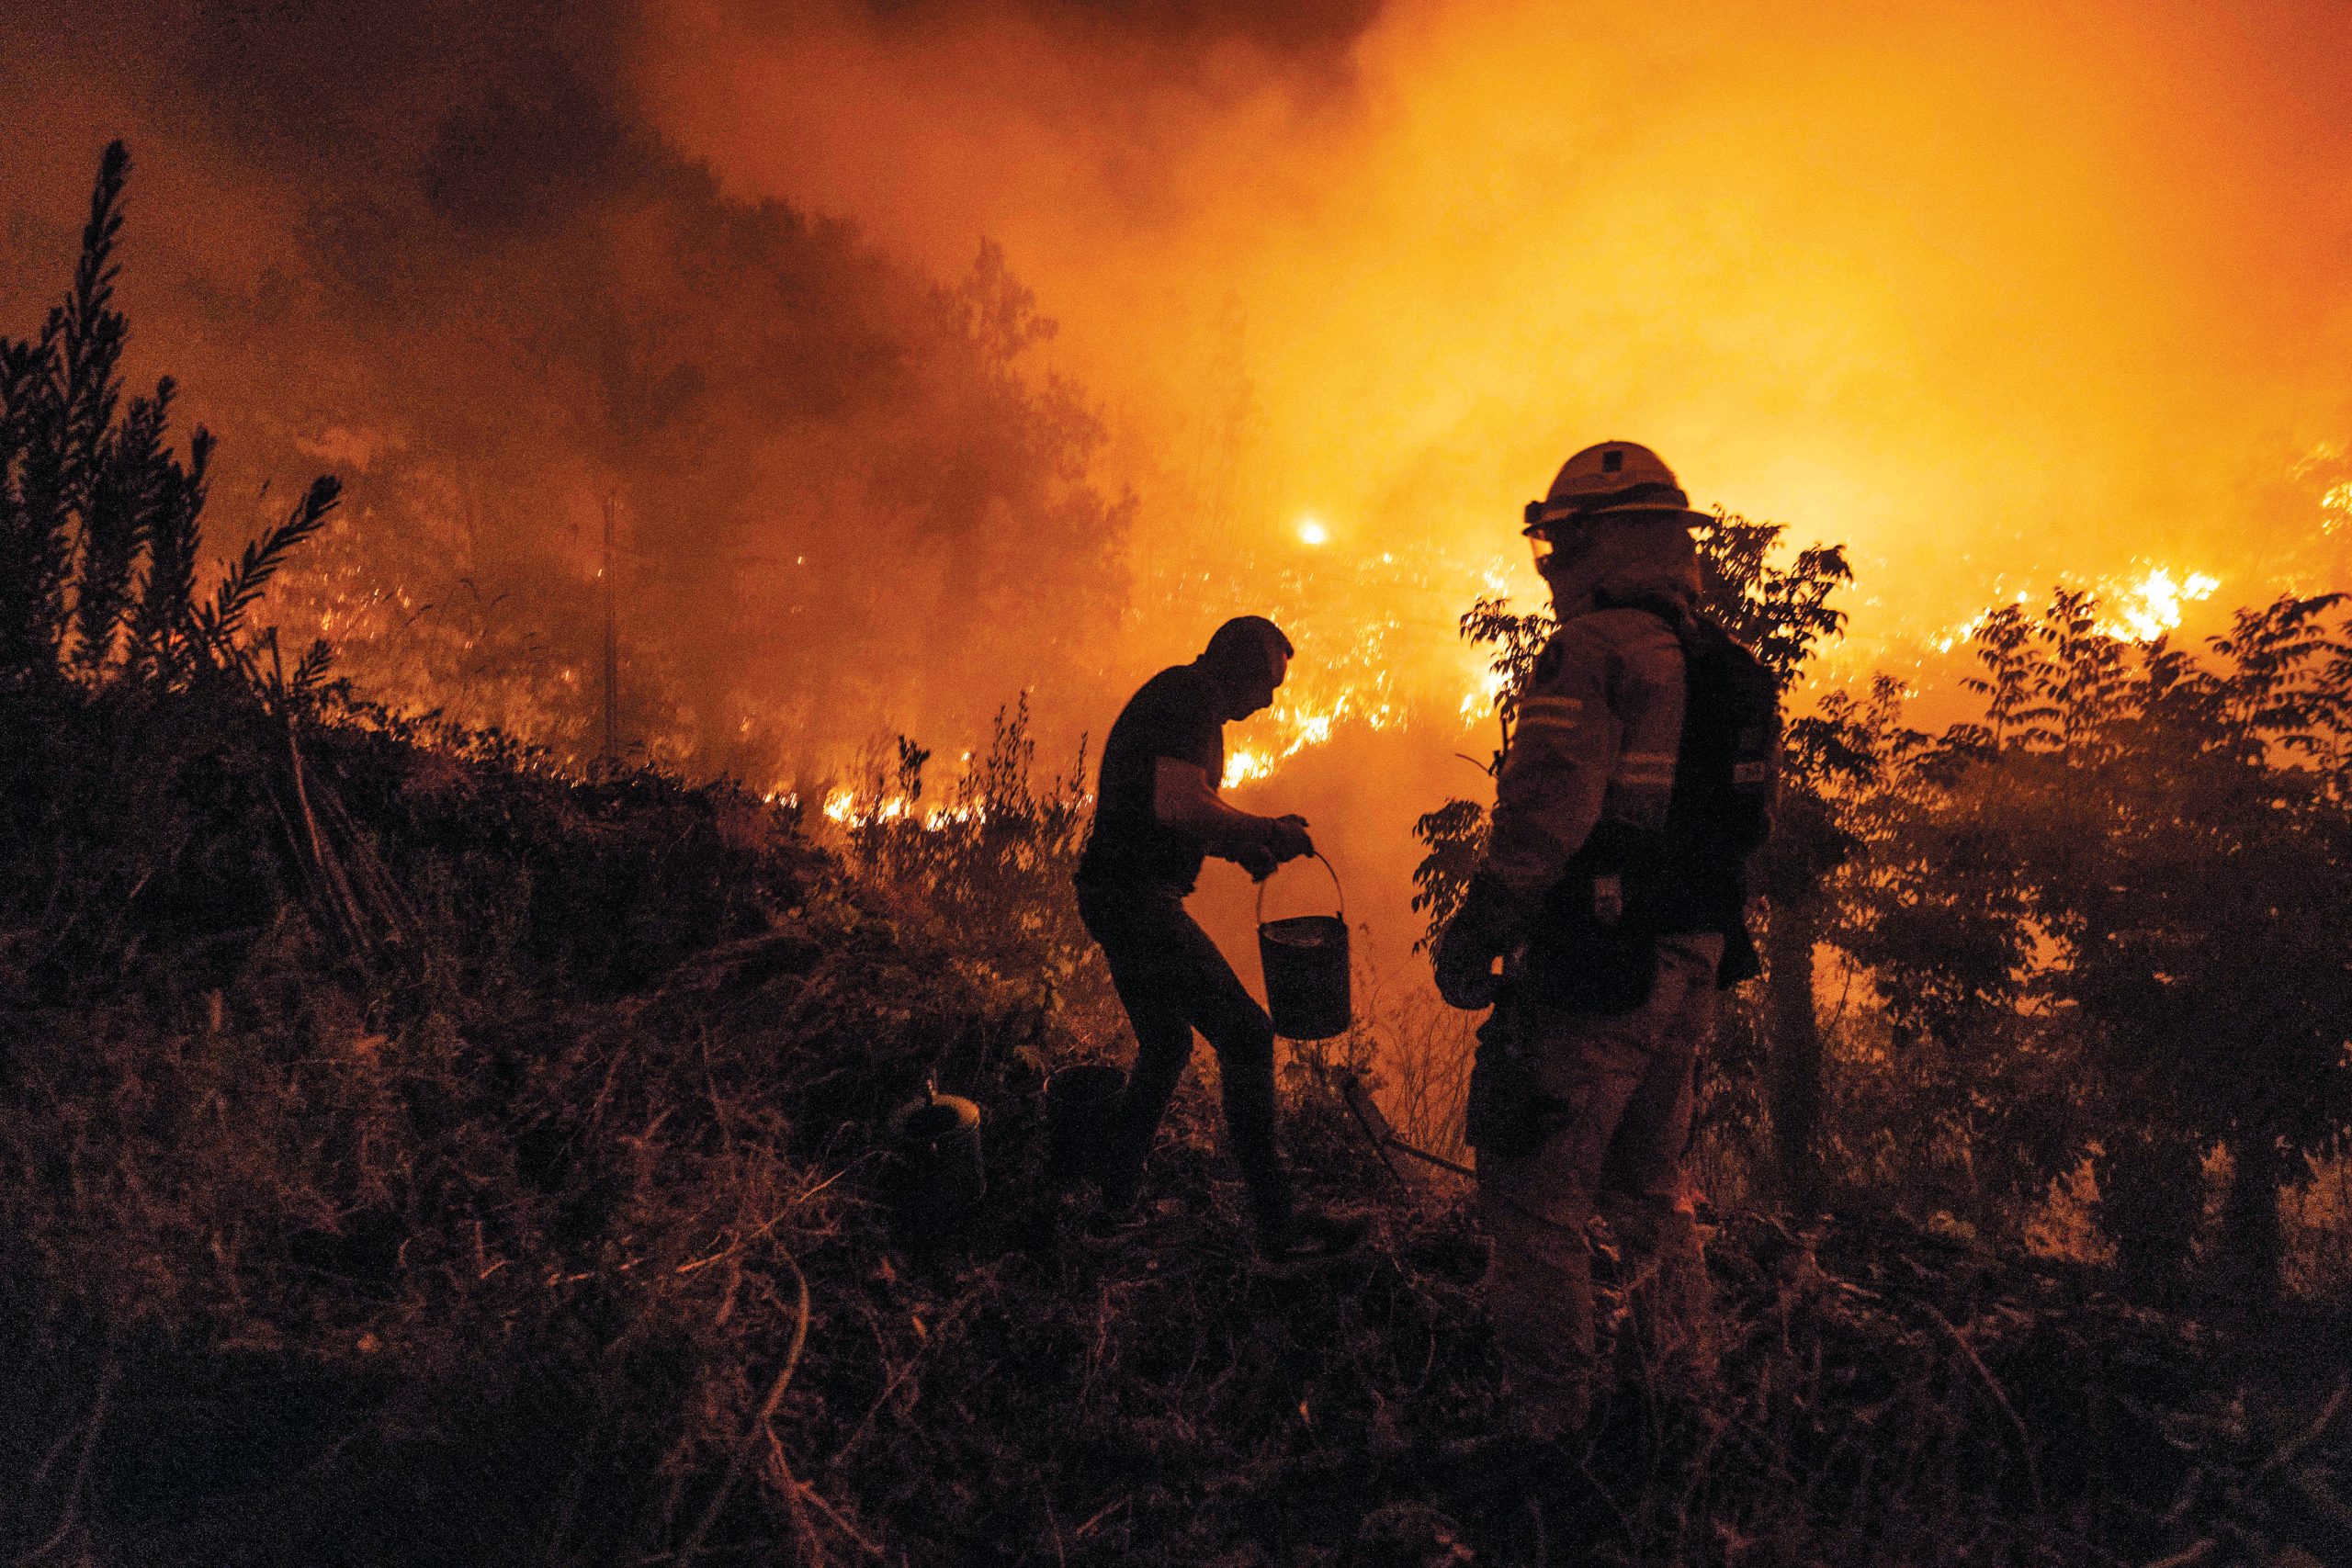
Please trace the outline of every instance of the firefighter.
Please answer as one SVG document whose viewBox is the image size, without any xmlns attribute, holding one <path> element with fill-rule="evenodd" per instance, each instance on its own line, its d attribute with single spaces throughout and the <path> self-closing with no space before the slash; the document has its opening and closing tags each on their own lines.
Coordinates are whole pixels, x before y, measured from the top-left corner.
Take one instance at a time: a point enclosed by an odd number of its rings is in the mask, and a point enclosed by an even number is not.
<svg viewBox="0 0 2352 1568">
<path fill-rule="evenodd" d="M 1208 854 L 1235 861 L 1261 881 L 1281 863 L 1315 852 L 1304 818 L 1263 817 L 1238 810 L 1217 796 L 1224 770 L 1223 724 L 1263 712 L 1285 677 L 1293 646 L 1272 621 L 1243 615 L 1220 626 L 1194 661 L 1159 671 L 1131 698 L 1110 730 L 1101 759 L 1095 815 L 1075 878 L 1080 917 L 1102 950 L 1137 1041 L 1135 1066 L 1103 1142 L 1098 1235 L 1134 1225 L 1146 1160 L 1162 1116 L 1190 1057 L 1196 1028 L 1217 1054 L 1227 1145 L 1244 1180 L 1260 1251 L 1272 1258 L 1343 1252 L 1361 1228 L 1296 1208 L 1276 1142 L 1273 1032 L 1270 1019 L 1183 905 Z"/>
<path fill-rule="evenodd" d="M 1515 1410 L 1531 1435 L 1554 1436 L 1584 1424 L 1597 1346 L 1586 1224 L 1599 1213 L 1621 1248 L 1652 1355 L 1711 1371 L 1711 1298 L 1685 1169 L 1697 1055 L 1711 1036 L 1716 991 L 1756 972 L 1743 921 L 1745 862 L 1763 838 L 1776 777 L 1779 727 L 1774 682 L 1756 660 L 1695 609 L 1701 585 L 1691 526 L 1704 522 L 1656 454 L 1630 442 L 1607 442 L 1573 455 L 1525 523 L 1559 626 L 1534 662 L 1499 773 L 1488 841 L 1464 897 L 1432 953 L 1439 990 L 1455 1008 L 1495 1010 L 1479 1031 L 1469 1114 L 1482 1219 L 1494 1247 L 1487 1285 L 1496 1342 Z"/>
</svg>

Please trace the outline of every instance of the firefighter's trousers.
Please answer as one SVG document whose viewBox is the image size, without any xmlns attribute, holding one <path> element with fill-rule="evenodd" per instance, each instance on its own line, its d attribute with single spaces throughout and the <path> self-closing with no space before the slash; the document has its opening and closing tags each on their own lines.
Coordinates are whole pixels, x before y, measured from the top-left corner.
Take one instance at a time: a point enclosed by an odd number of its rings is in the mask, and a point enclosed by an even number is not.
<svg viewBox="0 0 2352 1568">
<path fill-rule="evenodd" d="M 1563 1421 L 1580 1420 L 1597 1344 L 1587 1222 L 1600 1213 L 1619 1247 L 1646 1356 L 1712 1368 L 1712 1302 L 1683 1163 L 1692 1119 L 1694 1061 L 1712 1033 L 1722 937 L 1711 933 L 1661 937 L 1656 986 L 1648 1003 L 1616 1018 L 1563 1011 L 1516 999 L 1501 1023 L 1515 1032 L 1520 1050 L 1548 1105 L 1542 1145 L 1526 1157 L 1477 1157 L 1478 1201 L 1494 1248 L 1487 1286 L 1496 1342 L 1517 1399 L 1555 1407 Z"/>
</svg>

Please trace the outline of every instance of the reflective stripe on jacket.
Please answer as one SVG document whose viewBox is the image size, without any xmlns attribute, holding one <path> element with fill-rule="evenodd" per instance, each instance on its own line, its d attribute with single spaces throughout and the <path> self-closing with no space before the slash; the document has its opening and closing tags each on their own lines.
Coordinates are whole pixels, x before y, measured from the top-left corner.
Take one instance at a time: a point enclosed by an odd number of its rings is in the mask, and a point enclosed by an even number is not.
<svg viewBox="0 0 2352 1568">
<path fill-rule="evenodd" d="M 1655 614 L 1640 608 L 1598 609 L 1563 624 L 1539 655 L 1518 710 L 1518 719 L 1500 773 L 1483 871 L 1532 906 L 1561 877 L 1567 863 L 1604 818 L 1651 831 L 1663 827 L 1672 795 L 1685 701 L 1684 658 L 1675 633 Z"/>
</svg>

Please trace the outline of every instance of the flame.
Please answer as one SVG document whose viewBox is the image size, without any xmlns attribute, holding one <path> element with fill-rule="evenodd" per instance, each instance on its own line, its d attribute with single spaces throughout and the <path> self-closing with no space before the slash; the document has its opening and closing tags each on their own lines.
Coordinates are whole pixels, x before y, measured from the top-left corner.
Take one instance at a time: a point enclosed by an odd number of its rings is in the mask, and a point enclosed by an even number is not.
<svg viewBox="0 0 2352 1568">
<path fill-rule="evenodd" d="M 2352 525 L 2352 481 L 2338 482 L 2327 490 L 2321 498 L 2322 515 L 2321 524 L 2322 532 L 2331 536 Z"/>
<path fill-rule="evenodd" d="M 2185 605 L 2211 598 L 2220 585 L 2220 579 L 2201 571 L 2190 571 L 2177 578 L 2170 568 L 2157 567 L 2122 586 L 2109 601 L 2112 615 L 2099 624 L 2099 631 L 2120 641 L 2151 642 L 2181 626 Z"/>
<path fill-rule="evenodd" d="M 987 807 L 977 803 L 934 806 L 917 813 L 913 800 L 897 792 L 877 797 L 863 797 L 846 786 L 838 786 L 828 793 L 821 810 L 826 818 L 842 828 L 865 828 L 877 824 L 913 821 L 934 833 L 948 825 L 987 820 Z M 773 804 L 798 805 L 797 795 L 780 790 L 765 794 L 763 798 Z"/>
<path fill-rule="evenodd" d="M 862 826 L 876 821 L 899 820 L 908 813 L 909 802 L 904 795 L 892 795 L 875 800 L 861 800 L 855 792 L 846 787 L 836 787 L 828 793 L 822 807 L 823 816 L 840 826 Z"/>
<path fill-rule="evenodd" d="M 1223 783 L 1226 788 L 1271 777 L 1281 763 L 1306 750 L 1328 745 L 1340 728 L 1353 723 L 1376 732 L 1406 727 L 1408 715 L 1384 675 L 1364 687 L 1344 686 L 1320 704 L 1277 704 L 1258 728 L 1272 728 L 1276 738 L 1261 745 L 1238 748 L 1228 753 Z"/>
<path fill-rule="evenodd" d="M 1504 684 L 1504 675 L 1490 669 L 1479 676 L 1474 688 L 1463 696 L 1459 705 L 1459 715 L 1465 728 L 1493 715 Z"/>
<path fill-rule="evenodd" d="M 2131 579 L 2103 581 L 2097 585 L 2098 604 L 2107 613 L 2094 624 L 2094 631 L 2116 641 L 2150 643 L 2181 626 L 2187 606 L 2211 599 L 2221 586 L 2221 578 L 2201 570 L 2180 571 L 2159 564 Z M 1994 611 L 1987 608 L 1931 639 L 1937 653 L 1946 653 L 1973 639 Z M 2025 606 L 2030 596 L 2021 590 L 2009 596 L 2009 603 Z"/>
</svg>

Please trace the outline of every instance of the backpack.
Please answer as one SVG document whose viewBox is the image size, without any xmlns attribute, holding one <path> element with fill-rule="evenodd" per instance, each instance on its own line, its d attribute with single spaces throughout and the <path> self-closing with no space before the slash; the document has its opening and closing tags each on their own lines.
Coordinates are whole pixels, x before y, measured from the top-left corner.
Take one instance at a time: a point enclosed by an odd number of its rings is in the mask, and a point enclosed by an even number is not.
<svg viewBox="0 0 2352 1568">
<path fill-rule="evenodd" d="M 1726 931 L 1740 919 L 1745 862 L 1768 838 L 1778 778 L 1780 724 L 1777 685 L 1769 669 L 1712 620 L 1693 615 L 1668 621 L 1682 648 L 1685 666 L 1685 709 L 1673 791 L 1658 850 L 1667 866 L 1658 919 L 1690 923 L 1656 925 L 1658 931 Z"/>
</svg>

